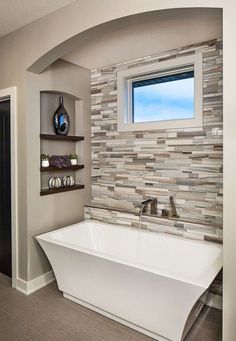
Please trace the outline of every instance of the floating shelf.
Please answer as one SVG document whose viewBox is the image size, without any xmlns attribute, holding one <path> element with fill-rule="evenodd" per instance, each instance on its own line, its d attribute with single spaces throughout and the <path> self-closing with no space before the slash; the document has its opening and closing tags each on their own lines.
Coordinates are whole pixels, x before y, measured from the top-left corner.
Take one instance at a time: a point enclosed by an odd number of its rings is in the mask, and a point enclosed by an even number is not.
<svg viewBox="0 0 236 341">
<path fill-rule="evenodd" d="M 77 126 L 83 128 L 83 122 L 80 122 L 82 118 L 83 104 L 82 99 L 68 93 L 55 91 L 49 91 L 40 91 L 40 129 L 38 135 L 40 139 L 40 154 L 61 155 L 65 155 L 78 154 L 79 158 L 83 156 L 83 141 L 88 137 L 84 137 L 83 130 L 77 130 Z M 38 166 L 40 173 L 40 186 L 39 190 L 40 196 L 42 196 L 78 190 L 84 188 L 84 175 L 84 171 L 79 172 L 77 171 L 85 169 L 82 159 L 79 159 L 81 164 L 73 165 L 69 162 L 67 167 L 58 168 L 50 165 L 49 167 L 42 167 L 41 162 Z M 55 129 L 53 129 L 52 114 L 56 109 L 55 105 L 58 101 L 60 96 L 63 96 L 65 100 L 65 105 L 68 111 L 71 121 L 70 131 L 69 131 L 68 135 L 57 135 Z M 68 175 L 72 175 L 75 181 L 74 185 L 70 187 L 64 187 L 49 189 L 48 182 L 49 178 L 57 176 L 61 178 Z M 83 194 L 83 191 L 76 194 Z"/>
<path fill-rule="evenodd" d="M 66 136 L 61 135 L 47 134 L 40 134 L 40 139 L 49 140 L 67 141 L 80 141 L 84 140 L 84 136 L 70 136 L 66 135 Z"/>
<path fill-rule="evenodd" d="M 84 168 L 84 165 L 71 165 L 73 166 L 58 168 L 59 167 L 54 167 L 48 166 L 50 167 L 41 167 L 40 170 L 42 172 L 52 172 L 63 171 L 67 171 L 69 170 L 74 171 L 79 170 Z"/>
<path fill-rule="evenodd" d="M 53 194 L 64 192 L 76 190 L 83 189 L 84 187 L 85 186 L 80 184 L 76 184 L 70 187 L 63 187 L 55 189 L 42 189 L 40 193 L 41 197 L 42 196 Z"/>
</svg>

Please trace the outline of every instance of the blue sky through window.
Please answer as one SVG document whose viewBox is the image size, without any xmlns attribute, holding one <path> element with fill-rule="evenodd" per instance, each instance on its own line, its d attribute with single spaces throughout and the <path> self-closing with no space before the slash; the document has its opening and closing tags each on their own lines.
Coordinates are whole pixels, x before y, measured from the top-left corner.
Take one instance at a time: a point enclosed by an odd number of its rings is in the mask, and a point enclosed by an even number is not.
<svg viewBox="0 0 236 341">
<path fill-rule="evenodd" d="M 189 78 L 162 82 L 155 84 L 151 84 L 135 87 L 133 89 L 133 122 L 140 122 L 161 121 L 166 120 L 189 119 L 194 118 L 194 77 Z"/>
</svg>

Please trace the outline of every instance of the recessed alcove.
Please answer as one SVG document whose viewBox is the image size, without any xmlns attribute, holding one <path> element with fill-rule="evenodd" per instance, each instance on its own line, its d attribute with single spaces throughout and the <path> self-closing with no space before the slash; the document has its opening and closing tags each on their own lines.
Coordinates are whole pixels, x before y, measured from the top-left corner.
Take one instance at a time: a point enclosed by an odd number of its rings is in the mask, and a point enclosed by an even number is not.
<svg viewBox="0 0 236 341">
<path fill-rule="evenodd" d="M 53 194 L 83 188 L 83 176 L 82 172 L 84 167 L 83 162 L 83 129 L 79 121 L 81 110 L 83 110 L 83 101 L 79 98 L 67 93 L 55 91 L 40 91 L 40 148 L 41 154 L 46 154 L 50 156 L 55 155 L 64 155 L 77 154 L 79 158 L 78 161 L 78 166 L 71 167 L 60 169 L 55 168 L 57 167 L 50 167 L 46 168 L 40 167 L 41 175 L 41 189 L 40 194 L 42 195 Z M 59 97 L 63 95 L 64 101 L 64 105 L 70 117 L 70 129 L 67 136 L 56 135 L 54 130 L 53 121 L 54 114 L 59 104 Z M 51 177 L 62 177 L 68 175 L 72 175 L 75 180 L 75 186 L 50 190 L 48 187 L 48 182 Z"/>
</svg>

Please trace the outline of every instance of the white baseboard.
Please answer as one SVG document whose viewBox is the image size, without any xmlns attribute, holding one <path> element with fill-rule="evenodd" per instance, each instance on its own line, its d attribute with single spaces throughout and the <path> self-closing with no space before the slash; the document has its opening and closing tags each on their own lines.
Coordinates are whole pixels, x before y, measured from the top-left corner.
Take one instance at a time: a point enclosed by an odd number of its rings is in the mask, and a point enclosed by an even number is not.
<svg viewBox="0 0 236 341">
<path fill-rule="evenodd" d="M 17 278 L 16 283 L 16 290 L 28 296 L 29 295 L 47 285 L 51 283 L 55 280 L 55 277 L 53 271 L 50 271 L 28 282 L 23 280 L 19 278 Z"/>
</svg>

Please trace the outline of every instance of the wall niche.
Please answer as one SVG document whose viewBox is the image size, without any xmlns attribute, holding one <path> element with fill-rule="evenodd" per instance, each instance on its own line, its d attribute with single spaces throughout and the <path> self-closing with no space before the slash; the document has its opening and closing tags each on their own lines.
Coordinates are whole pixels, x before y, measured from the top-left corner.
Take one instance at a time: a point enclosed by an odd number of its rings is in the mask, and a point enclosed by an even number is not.
<svg viewBox="0 0 236 341">
<path fill-rule="evenodd" d="M 42 167 L 41 161 L 41 157 L 39 157 L 40 163 L 41 181 L 40 196 L 81 189 L 84 189 L 83 180 L 83 171 L 84 167 L 83 152 L 83 144 L 84 138 L 82 129 L 82 126 L 79 121 L 81 116 L 80 114 L 83 109 L 83 101 L 79 98 L 67 93 L 52 91 L 40 91 L 40 156 L 43 154 L 49 155 L 50 158 L 53 155 L 66 155 L 77 154 L 78 158 L 77 165 L 69 165 L 66 167 L 58 168 L 50 165 L 49 167 Z M 67 135 L 55 135 L 53 120 L 54 114 L 59 105 L 59 97 L 62 96 L 64 100 L 64 106 L 70 118 L 70 129 Z M 58 188 L 49 189 L 49 182 L 50 178 L 55 177 L 63 178 L 65 176 L 72 176 L 74 179 L 74 184 L 71 186 L 63 186 L 63 184 Z"/>
</svg>

